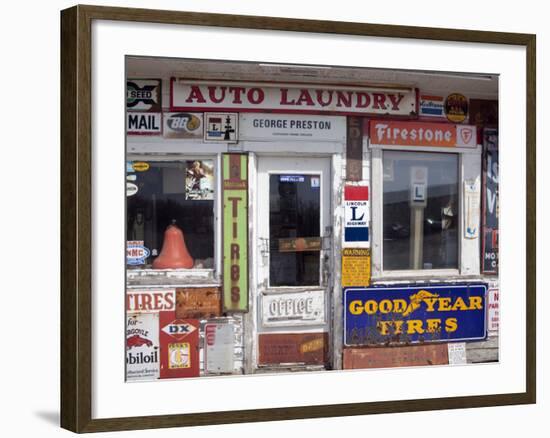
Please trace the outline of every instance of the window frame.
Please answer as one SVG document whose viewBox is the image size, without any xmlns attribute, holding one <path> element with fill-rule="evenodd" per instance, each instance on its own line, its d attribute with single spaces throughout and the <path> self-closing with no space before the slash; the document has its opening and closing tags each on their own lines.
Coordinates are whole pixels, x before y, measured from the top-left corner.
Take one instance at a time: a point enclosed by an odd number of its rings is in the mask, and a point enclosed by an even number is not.
<svg viewBox="0 0 550 438">
<path fill-rule="evenodd" d="M 222 261 L 222 223 L 221 219 L 222 211 L 222 198 L 221 194 L 222 182 L 220 173 L 222 168 L 222 153 L 195 153 L 191 152 L 173 153 L 133 153 L 127 152 L 125 161 L 166 162 L 200 160 L 212 160 L 214 164 L 214 200 L 213 204 L 214 236 L 214 268 L 209 268 L 164 270 L 160 269 L 126 269 L 126 277 L 127 287 L 139 287 L 141 282 L 143 287 L 153 287 L 157 286 L 170 287 L 182 287 L 191 285 L 198 286 L 221 286 L 223 270 Z M 127 206 L 125 202 L 125 222 L 127 215 Z"/>
<path fill-rule="evenodd" d="M 368 144 L 371 155 L 371 172 L 372 214 L 371 219 L 372 233 L 371 252 L 372 259 L 371 280 L 374 284 L 392 280 L 418 280 L 447 279 L 471 277 L 480 275 L 480 256 L 479 247 L 481 235 L 480 229 L 477 238 L 471 239 L 464 238 L 464 181 L 469 180 L 479 181 L 480 187 L 479 195 L 481 198 L 481 166 L 482 148 L 480 144 L 473 148 L 417 146 L 400 146 L 378 145 L 371 144 L 369 139 Z M 458 199 L 459 207 L 458 236 L 458 265 L 456 269 L 384 270 L 383 262 L 383 151 L 447 153 L 458 154 L 458 172 L 459 194 Z M 480 204 L 480 219 L 481 217 L 481 201 Z"/>
</svg>

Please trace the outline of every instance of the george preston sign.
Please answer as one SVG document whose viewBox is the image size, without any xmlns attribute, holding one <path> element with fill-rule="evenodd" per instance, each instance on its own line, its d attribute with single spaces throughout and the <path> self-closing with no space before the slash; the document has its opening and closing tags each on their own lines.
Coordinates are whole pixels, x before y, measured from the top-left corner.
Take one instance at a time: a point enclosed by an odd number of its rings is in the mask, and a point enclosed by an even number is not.
<svg viewBox="0 0 550 438">
<path fill-rule="evenodd" d="M 170 90 L 171 110 L 176 111 L 195 111 L 200 110 L 231 111 L 242 110 L 248 112 L 296 112 L 352 114 L 367 114 L 408 116 L 417 114 L 416 89 L 396 90 L 385 88 L 326 86 L 314 86 L 310 84 L 264 84 L 233 82 L 207 82 L 172 78 Z"/>
</svg>

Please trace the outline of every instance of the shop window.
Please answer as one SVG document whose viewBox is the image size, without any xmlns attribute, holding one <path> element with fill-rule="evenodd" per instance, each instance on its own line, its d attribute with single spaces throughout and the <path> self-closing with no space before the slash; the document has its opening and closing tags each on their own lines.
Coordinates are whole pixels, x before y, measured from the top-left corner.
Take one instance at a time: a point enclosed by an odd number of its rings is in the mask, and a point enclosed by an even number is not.
<svg viewBox="0 0 550 438">
<path fill-rule="evenodd" d="M 320 224 L 320 175 L 299 175 L 271 174 L 270 179 L 270 207 L 269 218 L 270 240 L 270 286 L 311 286 L 320 284 L 320 251 L 321 247 Z"/>
<path fill-rule="evenodd" d="M 190 159 L 167 161 L 135 161 L 127 163 L 127 262 L 129 268 L 148 269 L 181 269 L 214 269 L 214 191 L 215 187 L 214 160 L 196 160 Z M 137 248 L 134 253 L 131 248 Z"/>
<path fill-rule="evenodd" d="M 458 269 L 459 237 L 459 209 L 458 154 L 391 151 L 383 151 L 383 270 L 409 270 Z"/>
</svg>

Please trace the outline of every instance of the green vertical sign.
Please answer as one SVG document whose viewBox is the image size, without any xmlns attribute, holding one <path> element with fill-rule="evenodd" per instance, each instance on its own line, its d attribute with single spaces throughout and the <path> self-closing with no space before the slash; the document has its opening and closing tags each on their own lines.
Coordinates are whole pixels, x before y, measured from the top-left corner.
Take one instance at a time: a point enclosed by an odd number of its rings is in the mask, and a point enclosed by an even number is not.
<svg viewBox="0 0 550 438">
<path fill-rule="evenodd" d="M 248 156 L 244 154 L 223 154 L 223 169 L 222 173 L 223 181 L 223 306 L 225 312 L 248 312 Z"/>
</svg>

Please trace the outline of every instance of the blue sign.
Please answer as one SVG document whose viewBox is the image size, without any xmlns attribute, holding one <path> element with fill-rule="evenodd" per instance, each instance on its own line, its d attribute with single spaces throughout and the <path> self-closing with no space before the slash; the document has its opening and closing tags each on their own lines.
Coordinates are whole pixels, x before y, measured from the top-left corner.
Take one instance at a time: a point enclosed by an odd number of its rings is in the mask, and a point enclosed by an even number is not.
<svg viewBox="0 0 550 438">
<path fill-rule="evenodd" d="M 282 175 L 279 177 L 279 181 L 282 182 L 300 182 L 300 183 L 305 181 L 305 177 L 300 175 Z"/>
<path fill-rule="evenodd" d="M 355 288 L 344 288 L 344 345 L 351 346 L 396 343 L 410 343 L 482 340 L 486 338 L 486 296 L 487 286 L 483 284 L 471 284 L 467 285 L 456 285 Z"/>
</svg>

